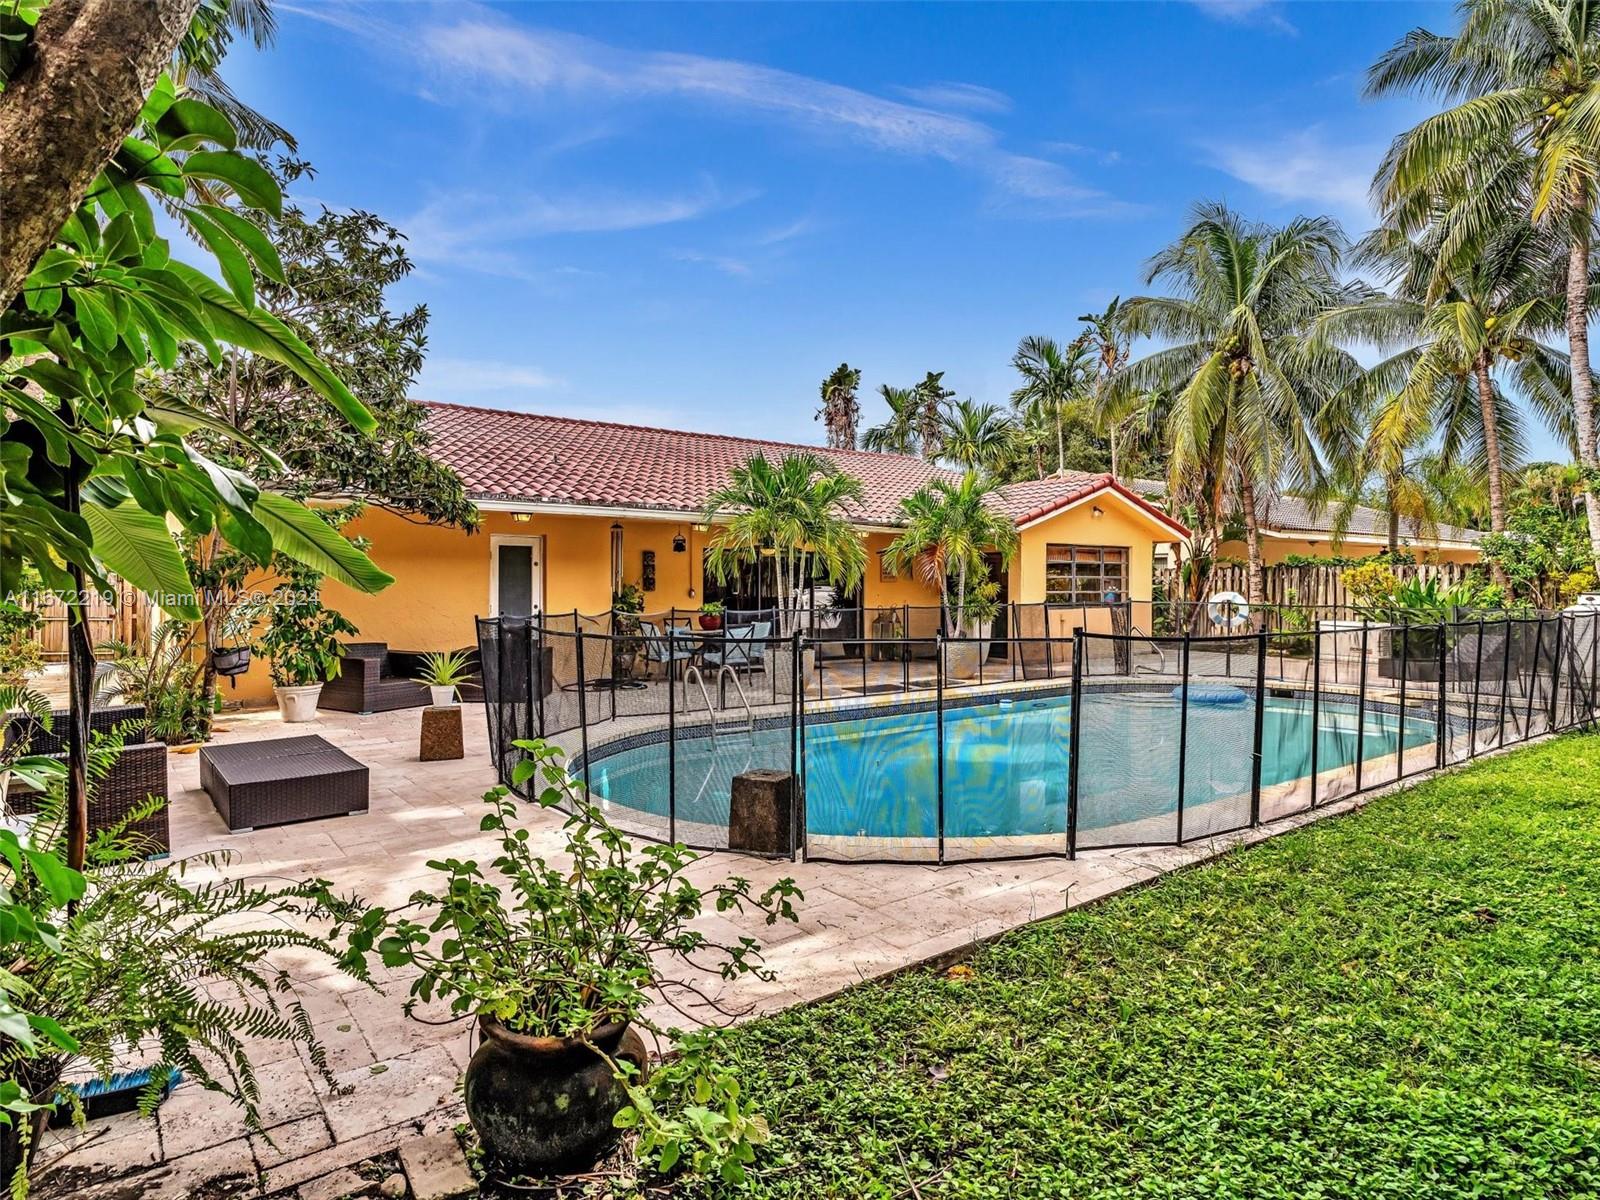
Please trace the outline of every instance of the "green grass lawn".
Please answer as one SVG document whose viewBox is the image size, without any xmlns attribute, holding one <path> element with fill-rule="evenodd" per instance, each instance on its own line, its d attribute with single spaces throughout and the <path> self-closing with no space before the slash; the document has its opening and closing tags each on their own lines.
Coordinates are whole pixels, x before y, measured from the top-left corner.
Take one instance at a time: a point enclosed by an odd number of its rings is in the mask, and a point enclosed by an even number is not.
<svg viewBox="0 0 1600 1200">
<path fill-rule="evenodd" d="M 776 1130 L 755 1194 L 790 1197 L 1431 1197 L 1600 1196 L 1600 737 L 1573 736 L 1478 765 L 1130 894 L 1007 936 L 975 958 L 970 980 L 919 972 L 748 1026 L 730 1038 L 746 1084 Z"/>
</svg>

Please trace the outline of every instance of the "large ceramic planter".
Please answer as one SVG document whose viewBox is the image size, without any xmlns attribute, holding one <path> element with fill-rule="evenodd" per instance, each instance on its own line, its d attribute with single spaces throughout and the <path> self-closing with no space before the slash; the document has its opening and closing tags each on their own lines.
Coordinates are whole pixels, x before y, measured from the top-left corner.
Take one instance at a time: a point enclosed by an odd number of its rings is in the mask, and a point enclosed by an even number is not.
<svg viewBox="0 0 1600 1200">
<path fill-rule="evenodd" d="M 323 685 L 319 683 L 305 686 L 276 686 L 274 690 L 281 716 L 285 722 L 300 723 L 315 720 L 321 692 Z"/>
<path fill-rule="evenodd" d="M 616 1024 L 599 1027 L 589 1038 L 592 1046 L 576 1039 L 522 1035 L 510 1031 L 492 1017 L 479 1016 L 482 1039 L 465 1072 L 464 1086 L 466 1111 L 488 1159 L 502 1172 L 539 1174 L 554 1167 L 591 1165 L 618 1135 L 612 1120 L 626 1102 L 626 1094 L 605 1057 L 632 1062 L 643 1073 L 647 1067 L 647 1054 L 642 1040 L 632 1028 Z"/>
</svg>

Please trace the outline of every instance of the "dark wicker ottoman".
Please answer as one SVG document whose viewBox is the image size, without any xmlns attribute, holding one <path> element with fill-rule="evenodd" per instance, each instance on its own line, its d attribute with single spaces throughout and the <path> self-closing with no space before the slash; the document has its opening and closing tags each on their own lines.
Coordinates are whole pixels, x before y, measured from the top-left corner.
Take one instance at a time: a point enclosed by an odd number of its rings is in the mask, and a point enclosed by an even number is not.
<svg viewBox="0 0 1600 1200">
<path fill-rule="evenodd" d="M 317 735 L 289 738 L 203 747 L 200 752 L 200 782 L 231 831 L 368 811 L 369 769 Z"/>
</svg>

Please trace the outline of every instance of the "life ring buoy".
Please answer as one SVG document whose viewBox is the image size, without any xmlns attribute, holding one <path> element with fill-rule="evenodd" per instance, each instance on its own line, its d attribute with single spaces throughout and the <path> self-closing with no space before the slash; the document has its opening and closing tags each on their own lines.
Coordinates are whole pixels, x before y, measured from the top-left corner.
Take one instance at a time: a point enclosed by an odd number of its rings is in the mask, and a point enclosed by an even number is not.
<svg viewBox="0 0 1600 1200">
<path fill-rule="evenodd" d="M 1213 626 L 1226 630 L 1236 630 L 1249 624 L 1250 616 L 1250 607 L 1246 597 L 1234 591 L 1224 591 L 1213 595 L 1208 602 L 1207 609 L 1208 618 Z"/>
</svg>

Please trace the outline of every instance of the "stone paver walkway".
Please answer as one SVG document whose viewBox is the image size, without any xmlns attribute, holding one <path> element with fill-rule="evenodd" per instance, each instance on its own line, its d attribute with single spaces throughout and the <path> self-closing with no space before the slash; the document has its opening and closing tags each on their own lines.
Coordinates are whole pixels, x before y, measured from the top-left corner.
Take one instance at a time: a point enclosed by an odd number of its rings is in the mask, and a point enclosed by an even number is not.
<svg viewBox="0 0 1600 1200">
<path fill-rule="evenodd" d="M 92 1122 L 87 1130 L 49 1134 L 40 1149 L 38 1197 L 176 1197 L 203 1194 L 264 1194 L 307 1184 L 351 1162 L 387 1151 L 417 1132 L 445 1129 L 462 1119 L 457 1082 L 474 1046 L 471 1024 L 429 1025 L 403 1016 L 405 981 L 387 975 L 383 992 L 371 990 L 318 962 L 292 963 L 299 993 L 325 1042 L 337 1087 L 329 1092 L 296 1050 L 268 1046 L 257 1060 L 268 1139 L 247 1134 L 237 1109 L 193 1085 L 181 1086 L 152 1121 L 131 1116 Z M 1059 859 L 943 866 L 777 863 L 728 854 L 708 855 L 695 869 L 703 881 L 738 872 L 761 886 L 791 874 L 805 892 L 799 924 L 774 927 L 712 915 L 703 919 L 706 932 L 730 937 L 747 932 L 764 942 L 776 982 L 726 985 L 718 978 L 694 978 L 694 984 L 747 1016 L 826 996 L 861 980 L 962 949 L 974 942 L 1290 827 L 1302 818 L 1266 829 L 1168 848 L 1084 853 L 1075 863 Z M 464 709 L 468 753 L 464 762 L 418 762 L 419 709 L 367 717 L 325 712 L 315 725 L 284 726 L 273 711 L 229 715 L 219 742 L 318 732 L 372 768 L 369 813 L 237 834 L 230 834 L 198 785 L 198 754 L 174 751 L 170 759 L 172 836 L 176 856 L 228 851 L 227 875 L 295 879 L 318 875 L 371 901 L 397 904 L 431 878 L 426 862 L 439 856 L 488 857 L 493 844 L 477 830 L 481 794 L 492 785 L 483 709 Z M 540 849 L 552 855 L 559 845 L 556 818 L 524 809 Z M 1319 810 L 1318 816 L 1350 808 L 1343 801 Z M 704 1007 L 690 1014 L 708 1021 L 714 1015 Z"/>
</svg>

